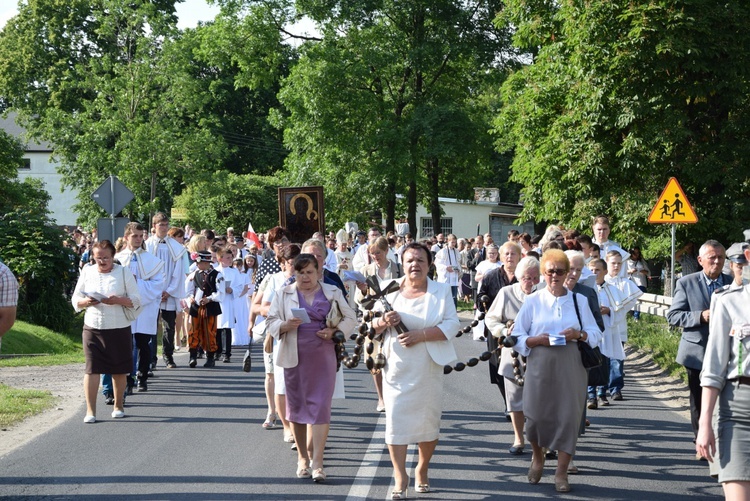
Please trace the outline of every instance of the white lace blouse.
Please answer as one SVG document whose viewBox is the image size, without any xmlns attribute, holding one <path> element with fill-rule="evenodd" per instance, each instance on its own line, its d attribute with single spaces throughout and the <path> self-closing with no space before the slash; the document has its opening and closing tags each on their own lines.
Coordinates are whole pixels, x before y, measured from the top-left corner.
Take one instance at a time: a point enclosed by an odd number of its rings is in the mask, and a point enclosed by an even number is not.
<svg viewBox="0 0 750 501">
<path fill-rule="evenodd" d="M 132 274 L 127 270 L 123 271 L 122 265 L 114 264 L 113 269 L 107 273 L 100 273 L 96 265 L 85 266 L 82 270 L 72 298 L 72 303 L 77 313 L 84 309 L 78 307 L 78 303 L 86 298 L 81 292 L 96 292 L 108 296 L 116 295 L 129 297 L 136 308 L 141 305 L 137 284 Z M 100 303 L 85 308 L 84 322 L 86 326 L 96 329 L 113 329 L 131 326 L 131 321 L 126 318 L 121 305 L 108 305 Z"/>
</svg>

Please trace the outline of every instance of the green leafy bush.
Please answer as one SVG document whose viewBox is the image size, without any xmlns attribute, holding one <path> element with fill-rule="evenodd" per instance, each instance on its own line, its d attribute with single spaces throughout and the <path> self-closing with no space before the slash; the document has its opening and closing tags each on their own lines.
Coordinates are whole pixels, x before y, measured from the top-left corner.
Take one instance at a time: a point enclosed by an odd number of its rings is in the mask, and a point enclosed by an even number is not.
<svg viewBox="0 0 750 501">
<path fill-rule="evenodd" d="M 10 206 L 6 201 L 0 205 L 4 210 L 0 214 L 0 258 L 15 274 L 19 282 L 18 318 L 59 331 L 64 332 L 68 330 L 73 319 L 73 308 L 64 293 L 66 285 L 75 278 L 71 273 L 71 251 L 62 245 L 64 234 L 49 217 L 47 206 L 49 195 L 44 191 L 40 181 L 29 179 L 23 182 L 10 181 L 20 196 L 16 202 L 24 201 Z"/>
</svg>

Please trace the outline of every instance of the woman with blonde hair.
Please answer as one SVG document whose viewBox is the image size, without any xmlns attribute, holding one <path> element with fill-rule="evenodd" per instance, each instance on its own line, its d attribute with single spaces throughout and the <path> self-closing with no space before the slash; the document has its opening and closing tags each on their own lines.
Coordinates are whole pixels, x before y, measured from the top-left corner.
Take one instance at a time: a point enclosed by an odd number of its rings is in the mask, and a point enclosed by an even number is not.
<svg viewBox="0 0 750 501">
<path fill-rule="evenodd" d="M 513 333 L 517 340 L 514 350 L 527 358 L 523 403 L 527 429 L 526 435 L 533 449 L 532 462 L 528 472 L 528 483 L 537 484 L 542 477 L 545 457 L 544 448 L 559 451 L 554 486 L 559 493 L 571 490 L 568 481 L 568 466 L 575 453 L 579 429 L 586 398 L 587 375 L 577 343 L 587 342 L 592 348 L 597 346 L 601 333 L 585 297 L 568 290 L 564 285 L 570 269 L 570 262 L 563 251 L 552 249 L 544 253 L 541 260 L 541 272 L 545 275 L 546 287 L 526 299 L 516 318 Z"/>
</svg>

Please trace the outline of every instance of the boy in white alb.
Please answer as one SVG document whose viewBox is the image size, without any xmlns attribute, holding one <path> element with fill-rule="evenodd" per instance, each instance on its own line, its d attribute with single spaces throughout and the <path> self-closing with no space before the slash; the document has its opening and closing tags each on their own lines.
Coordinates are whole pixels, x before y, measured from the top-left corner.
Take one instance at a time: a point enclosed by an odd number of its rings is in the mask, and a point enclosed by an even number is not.
<svg viewBox="0 0 750 501">
<path fill-rule="evenodd" d="M 240 282 L 240 276 L 238 271 L 233 266 L 233 260 L 235 253 L 235 249 L 230 246 L 218 249 L 217 254 L 219 264 L 216 268 L 223 276 L 225 283 L 225 293 L 220 302 L 222 312 L 217 319 L 217 350 L 214 358 L 218 361 L 223 353 L 223 363 L 229 363 L 231 358 L 232 336 L 232 331 L 236 326 L 234 308 L 234 303 L 236 299 L 242 291 L 238 285 Z"/>
<path fill-rule="evenodd" d="M 621 296 L 618 289 L 606 282 L 605 277 L 607 273 L 607 265 L 605 261 L 595 257 L 589 262 L 588 267 L 595 277 L 595 290 L 597 290 L 602 318 L 605 326 L 599 346 L 601 352 L 604 357 L 605 371 L 609 372 L 609 359 L 622 360 L 626 357 L 619 335 L 612 330 L 616 304 L 621 303 Z M 588 386 L 588 398 L 587 405 L 589 409 L 597 409 L 599 404 L 607 407 L 609 403 L 606 396 L 607 386 Z"/>
<path fill-rule="evenodd" d="M 606 254 L 607 272 L 606 281 L 621 292 L 619 304 L 615 304 L 612 327 L 613 333 L 619 336 L 621 343 L 627 342 L 627 312 L 636 304 L 637 300 L 643 293 L 630 279 L 621 276 L 623 258 L 619 250 L 613 249 Z M 622 400 L 622 389 L 624 385 L 624 355 L 622 359 L 610 358 L 610 372 L 609 391 L 613 400 Z"/>
</svg>

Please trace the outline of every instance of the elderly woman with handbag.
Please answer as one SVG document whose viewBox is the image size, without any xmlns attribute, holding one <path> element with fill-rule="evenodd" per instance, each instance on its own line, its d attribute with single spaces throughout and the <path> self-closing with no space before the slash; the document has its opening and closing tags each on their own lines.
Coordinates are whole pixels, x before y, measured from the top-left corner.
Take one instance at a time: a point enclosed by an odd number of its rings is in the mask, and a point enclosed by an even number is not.
<svg viewBox="0 0 750 501">
<path fill-rule="evenodd" d="M 324 451 L 330 425 L 332 401 L 336 379 L 337 363 L 332 336 L 339 330 L 347 334 L 353 331 L 356 325 L 356 317 L 339 288 L 319 281 L 318 260 L 311 254 L 301 254 L 294 260 L 295 282 L 277 291 L 271 305 L 267 321 L 267 333 L 277 339 L 279 344 L 276 363 L 283 368 L 286 388 L 286 417 L 291 423 L 295 441 L 298 445 L 297 478 L 312 478 L 316 482 L 326 481 L 326 474 L 323 468 Z"/>
<path fill-rule="evenodd" d="M 540 280 L 539 261 L 532 257 L 524 257 L 513 270 L 518 281 L 508 286 L 502 288 L 496 296 L 485 316 L 486 327 L 496 340 L 494 344 L 497 348 L 499 338 L 512 335 L 515 319 L 527 296 L 533 293 Z M 509 411 L 514 432 L 514 442 L 509 450 L 510 454 L 517 455 L 522 454 L 525 446 L 524 436 L 523 387 L 519 379 L 524 377 L 520 356 L 513 350 L 509 348 L 502 348 L 499 360 L 497 372 L 503 378 L 508 411 Z"/>
<path fill-rule="evenodd" d="M 71 300 L 76 312 L 85 311 L 82 337 L 85 357 L 84 391 L 87 407 L 84 423 L 96 423 L 96 400 L 101 374 L 112 374 L 115 403 L 112 418 L 121 418 L 125 416 L 123 409 L 127 375 L 132 371 L 133 357 L 131 324 L 140 311 L 140 296 L 134 275 L 114 262 L 115 248 L 110 241 L 104 240 L 95 244 L 92 249 L 95 264 L 83 268 Z"/>
<path fill-rule="evenodd" d="M 542 476 L 545 456 L 542 448 L 559 451 L 554 486 L 559 493 L 571 490 L 568 481 L 568 466 L 575 453 L 579 428 L 586 397 L 587 373 L 582 360 L 582 350 L 578 343 L 586 343 L 591 347 L 597 347 L 601 333 L 584 296 L 568 290 L 564 285 L 570 269 L 570 263 L 564 252 L 558 249 L 550 249 L 543 254 L 540 268 L 546 279 L 546 287 L 534 294 L 527 297 L 516 317 L 513 334 L 517 341 L 513 348 L 521 355 L 527 357 L 523 402 L 523 409 L 526 419 L 527 437 L 533 449 L 532 462 L 528 472 L 528 483 L 538 484 Z"/>
</svg>

